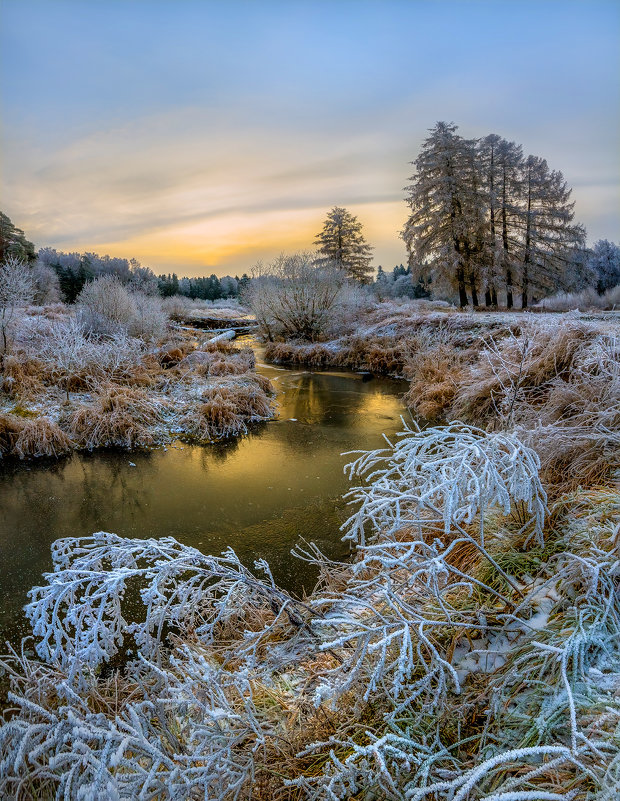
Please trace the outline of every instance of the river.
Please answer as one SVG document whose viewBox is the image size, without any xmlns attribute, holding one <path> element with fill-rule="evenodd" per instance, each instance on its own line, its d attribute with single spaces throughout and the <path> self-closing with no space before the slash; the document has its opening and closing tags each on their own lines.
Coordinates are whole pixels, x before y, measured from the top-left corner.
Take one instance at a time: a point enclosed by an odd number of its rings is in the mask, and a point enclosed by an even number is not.
<svg viewBox="0 0 620 801">
<path fill-rule="evenodd" d="M 246 438 L 205 447 L 176 443 L 172 446 L 140 452 L 105 451 L 92 454 L 75 454 L 61 461 L 0 462 L 0 639 L 16 642 L 27 632 L 21 611 L 30 587 L 40 582 L 42 572 L 51 569 L 50 544 L 58 537 L 87 535 L 102 529 L 129 537 L 155 537 L 172 536 L 207 553 L 217 553 L 230 544 L 249 565 L 254 558 L 265 557 L 271 565 L 277 582 L 294 592 L 311 591 L 315 579 L 312 569 L 290 555 L 290 550 L 301 537 L 314 541 L 331 557 L 345 556 L 349 550 L 341 543 L 339 527 L 348 514 L 340 496 L 350 487 L 342 468 L 351 458 L 340 455 L 345 451 L 382 447 L 382 434 L 392 435 L 402 427 L 400 415 L 406 413 L 400 399 L 407 387 L 404 381 L 374 378 L 367 381 L 357 374 L 283 369 L 259 363 L 258 370 L 272 380 L 277 389 L 278 419 L 257 426 Z"/>
</svg>

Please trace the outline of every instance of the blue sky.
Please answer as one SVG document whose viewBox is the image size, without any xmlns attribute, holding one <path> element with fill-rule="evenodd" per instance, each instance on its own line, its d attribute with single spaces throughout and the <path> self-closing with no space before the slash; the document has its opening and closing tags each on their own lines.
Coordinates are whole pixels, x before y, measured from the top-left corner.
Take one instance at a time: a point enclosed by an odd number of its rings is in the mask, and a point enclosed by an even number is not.
<svg viewBox="0 0 620 801">
<path fill-rule="evenodd" d="M 493 131 L 523 144 L 525 152 L 546 157 L 551 167 L 562 170 L 573 189 L 577 218 L 587 226 L 590 242 L 602 237 L 620 241 L 620 3 L 593 0 L 580 2 L 489 0 L 382 2 L 269 2 L 162 0 L 0 0 L 0 23 L 2 142 L 2 208 L 38 245 L 134 256 L 159 271 L 175 269 L 185 274 L 244 272 L 255 260 L 310 245 L 329 207 L 344 204 L 359 217 L 375 250 L 375 263 L 388 268 L 406 258 L 398 233 L 407 214 L 403 191 L 425 132 L 439 119 L 456 122 L 465 136 L 481 136 Z"/>
</svg>

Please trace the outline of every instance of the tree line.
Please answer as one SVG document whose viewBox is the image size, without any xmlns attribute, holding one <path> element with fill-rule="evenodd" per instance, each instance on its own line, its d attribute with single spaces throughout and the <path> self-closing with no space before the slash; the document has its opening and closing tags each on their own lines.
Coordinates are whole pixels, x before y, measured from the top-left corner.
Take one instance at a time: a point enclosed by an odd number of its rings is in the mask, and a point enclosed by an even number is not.
<svg viewBox="0 0 620 801">
<path fill-rule="evenodd" d="M 316 253 L 312 262 L 316 270 L 334 269 L 353 282 L 372 286 L 378 297 L 457 297 L 460 306 L 513 307 L 520 304 L 522 308 L 554 292 L 595 288 L 599 295 L 620 283 L 620 246 L 600 239 L 591 250 L 585 247 L 585 227 L 575 222 L 571 190 L 560 171 L 550 169 L 544 158 L 524 155 L 522 146 L 494 134 L 479 138 L 463 138 L 454 123 L 437 122 L 423 143 L 409 185 L 405 187 L 409 216 L 400 234 L 408 253 L 408 265 L 386 273 L 380 265 L 373 284 L 372 247 L 364 236 L 362 223 L 348 209 L 335 205 L 328 213 L 314 241 Z M 120 281 L 148 294 L 178 295 L 211 301 L 238 297 L 251 279 L 245 273 L 241 276 L 178 277 L 175 272 L 158 276 L 136 261 L 95 254 L 63 253 L 47 247 L 37 251 L 5 214 L 0 214 L 0 261 L 11 254 L 29 263 L 38 271 L 37 286 L 56 283 L 64 301 L 74 302 L 86 283 L 104 275 L 115 275 Z"/>
<path fill-rule="evenodd" d="M 157 277 L 159 293 L 164 297 L 180 295 L 193 299 L 198 299 L 214 301 L 220 299 L 237 298 L 242 292 L 244 286 L 251 280 L 245 272 L 242 276 L 224 276 L 220 278 L 214 274 L 207 277 L 190 278 L 186 277 L 178 278 L 177 273 L 161 274 Z"/>
</svg>

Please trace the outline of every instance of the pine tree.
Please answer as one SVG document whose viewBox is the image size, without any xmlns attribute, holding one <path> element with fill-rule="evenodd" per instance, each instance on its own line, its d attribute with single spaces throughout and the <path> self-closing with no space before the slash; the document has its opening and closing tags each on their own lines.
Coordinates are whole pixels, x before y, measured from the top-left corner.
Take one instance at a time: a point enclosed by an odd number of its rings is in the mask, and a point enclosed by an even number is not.
<svg viewBox="0 0 620 801">
<path fill-rule="evenodd" d="M 330 210 L 324 223 L 322 231 L 318 234 L 314 244 L 318 246 L 318 252 L 322 258 L 316 260 L 317 266 L 325 266 L 334 265 L 346 272 L 348 277 L 368 284 L 372 279 L 371 254 L 372 248 L 366 241 L 362 231 L 362 225 L 354 215 L 346 209 L 341 207 L 335 207 Z"/>
<path fill-rule="evenodd" d="M 567 288 L 563 279 L 574 259 L 573 250 L 583 248 L 585 232 L 581 225 L 572 225 L 574 203 L 570 201 L 571 190 L 566 183 L 561 172 L 549 170 L 547 163 L 544 159 L 528 155 L 523 167 L 521 223 L 523 236 L 521 266 L 521 282 L 522 308 L 527 308 L 530 294 L 545 294 L 551 290 Z"/>
<path fill-rule="evenodd" d="M 14 257 L 20 260 L 32 263 L 36 260 L 36 252 L 33 243 L 27 240 L 23 231 L 15 226 L 7 215 L 0 211 L 0 263 L 4 262 L 8 257 Z"/>
<path fill-rule="evenodd" d="M 478 260 L 483 214 L 482 200 L 475 168 L 475 142 L 456 135 L 457 125 L 438 122 L 424 143 L 420 154 L 414 163 L 416 171 L 411 178 L 412 183 L 406 188 L 411 213 L 401 234 L 407 246 L 410 262 L 431 260 L 440 278 L 446 279 L 458 289 L 460 306 L 468 305 L 467 284 L 472 292 L 472 302 L 477 305 Z"/>
</svg>

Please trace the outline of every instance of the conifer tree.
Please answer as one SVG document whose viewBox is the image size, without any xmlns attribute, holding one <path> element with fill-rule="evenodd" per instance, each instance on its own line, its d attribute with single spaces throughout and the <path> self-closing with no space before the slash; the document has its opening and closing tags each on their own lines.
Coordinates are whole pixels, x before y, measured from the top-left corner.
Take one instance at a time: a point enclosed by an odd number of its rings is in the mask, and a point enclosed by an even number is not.
<svg viewBox="0 0 620 801">
<path fill-rule="evenodd" d="M 450 284 L 458 291 L 460 306 L 467 306 L 469 292 L 474 306 L 478 305 L 479 291 L 483 292 L 486 306 L 497 306 L 499 286 L 504 285 L 507 308 L 513 308 L 515 290 L 521 289 L 521 308 L 527 308 L 530 300 L 558 289 L 568 289 L 574 280 L 575 265 L 583 261 L 585 232 L 582 226 L 573 223 L 573 204 L 570 199 L 571 192 L 560 172 L 550 170 L 544 159 L 531 156 L 524 160 L 521 147 L 494 134 L 479 140 L 467 140 L 457 134 L 457 125 L 440 122 L 431 130 L 415 163 L 416 170 L 406 191 L 411 213 L 401 234 L 409 252 L 410 265 L 417 261 L 429 263 L 434 280 Z"/>
<path fill-rule="evenodd" d="M 401 234 L 407 246 L 410 262 L 431 260 L 439 277 L 448 280 L 458 289 L 460 306 L 468 305 L 467 284 L 472 292 L 474 305 L 477 305 L 477 257 L 480 245 L 480 228 L 482 217 L 482 198 L 477 186 L 479 180 L 475 172 L 475 141 L 462 139 L 457 133 L 457 125 L 438 121 L 423 144 L 421 153 L 414 163 L 416 171 L 411 178 L 412 183 L 405 188 L 408 193 L 406 201 L 410 207 L 411 213 Z"/>
<path fill-rule="evenodd" d="M 367 243 L 362 232 L 362 225 L 356 217 L 346 209 L 341 207 L 334 207 L 329 212 L 323 226 L 314 243 L 317 247 L 320 257 L 316 261 L 317 266 L 334 266 L 345 271 L 348 277 L 367 284 L 372 280 L 371 253 L 373 248 Z"/>
<path fill-rule="evenodd" d="M 574 203 L 570 201 L 571 192 L 561 172 L 549 170 L 547 163 L 544 159 L 528 155 L 523 167 L 522 220 L 523 237 L 521 265 L 521 282 L 522 308 L 527 308 L 531 292 L 539 295 L 558 288 L 565 288 L 564 277 L 573 261 L 573 250 L 583 248 L 585 232 L 581 225 L 572 225 Z"/>
<path fill-rule="evenodd" d="M 36 252 L 33 243 L 27 240 L 23 230 L 16 227 L 12 222 L 8 216 L 0 211 L 0 263 L 11 257 L 32 263 L 36 260 Z"/>
</svg>

